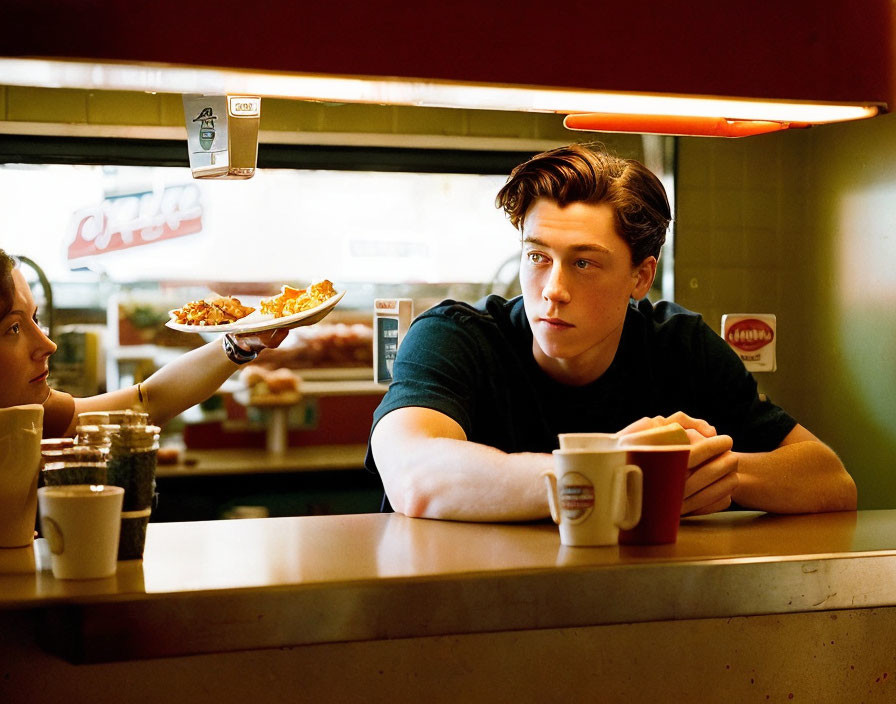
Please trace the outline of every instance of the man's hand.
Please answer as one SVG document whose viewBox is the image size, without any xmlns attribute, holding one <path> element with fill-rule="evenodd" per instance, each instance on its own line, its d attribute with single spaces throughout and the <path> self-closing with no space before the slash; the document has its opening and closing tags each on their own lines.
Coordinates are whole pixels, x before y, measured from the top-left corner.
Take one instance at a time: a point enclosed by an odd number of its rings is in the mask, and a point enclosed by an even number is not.
<svg viewBox="0 0 896 704">
<path fill-rule="evenodd" d="M 682 412 L 677 412 L 667 417 L 659 416 L 641 418 L 620 431 L 620 435 L 656 428 L 675 422 L 685 429 L 692 447 L 689 460 L 689 476 L 686 483 L 681 515 L 703 515 L 723 510 L 731 506 L 733 493 L 738 485 L 738 457 L 731 451 L 733 443 L 731 437 L 717 434 L 716 429 L 704 420 L 692 417 Z"/>
<path fill-rule="evenodd" d="M 692 446 L 689 461 L 689 475 L 685 485 L 684 498 L 680 515 L 701 515 L 722 511 L 732 504 L 732 495 L 738 485 L 738 457 L 731 451 L 733 442 L 730 436 L 724 435 L 706 438 L 693 430 L 688 431 Z"/>
<path fill-rule="evenodd" d="M 708 438 L 716 436 L 716 429 L 704 420 L 691 417 L 684 413 L 679 411 L 667 417 L 659 416 L 641 418 L 619 431 L 618 435 L 623 435 L 635 432 L 657 428 L 673 423 L 679 423 L 688 433 L 689 437 L 694 437 L 691 431 L 695 431 L 702 437 Z"/>
</svg>

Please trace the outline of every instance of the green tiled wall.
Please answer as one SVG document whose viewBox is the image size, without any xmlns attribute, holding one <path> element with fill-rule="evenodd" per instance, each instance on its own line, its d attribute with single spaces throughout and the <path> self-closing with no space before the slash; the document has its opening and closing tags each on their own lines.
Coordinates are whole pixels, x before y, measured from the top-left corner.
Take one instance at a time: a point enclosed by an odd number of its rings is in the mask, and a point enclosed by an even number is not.
<svg viewBox="0 0 896 704">
<path fill-rule="evenodd" d="M 333 104 L 265 98 L 262 104 L 261 130 L 276 132 L 366 133 L 371 134 L 482 137 L 557 141 L 583 141 L 582 135 L 564 129 L 561 115 L 354 104 Z M 0 86 L 0 121 L 103 126 L 107 125 L 183 127 L 183 113 L 180 95 L 133 92 L 47 89 Z M 621 137 L 622 144 L 637 143 L 637 137 Z"/>
<path fill-rule="evenodd" d="M 896 424 L 896 365 L 892 361 L 896 343 L 896 275 L 892 275 L 896 249 L 896 114 L 865 121 L 735 140 L 679 139 L 678 198 L 676 241 L 676 298 L 682 305 L 701 312 L 717 331 L 722 313 L 775 313 L 778 318 L 778 372 L 756 374 L 760 388 L 838 452 L 858 483 L 860 508 L 896 508 Z"/>
<path fill-rule="evenodd" d="M 89 120 L 87 107 L 89 95 L 88 91 L 65 89 L 35 89 L 9 86 L 7 90 L 7 100 L 4 120 L 12 121 L 39 121 L 85 123 Z"/>
</svg>

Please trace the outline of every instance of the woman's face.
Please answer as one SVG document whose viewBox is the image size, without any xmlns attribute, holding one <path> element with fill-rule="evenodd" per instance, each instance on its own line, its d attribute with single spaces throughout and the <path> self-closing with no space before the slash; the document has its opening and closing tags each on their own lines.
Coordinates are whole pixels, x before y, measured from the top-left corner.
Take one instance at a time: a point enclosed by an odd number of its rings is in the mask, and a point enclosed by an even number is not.
<svg viewBox="0 0 896 704">
<path fill-rule="evenodd" d="M 56 349 L 56 345 L 46 336 L 37 321 L 37 309 L 29 287 L 20 271 L 13 270 L 12 275 L 15 287 L 11 310 L 0 322 L 0 408 L 35 403 L 43 403 L 49 395 L 47 380 L 49 358 Z"/>
</svg>

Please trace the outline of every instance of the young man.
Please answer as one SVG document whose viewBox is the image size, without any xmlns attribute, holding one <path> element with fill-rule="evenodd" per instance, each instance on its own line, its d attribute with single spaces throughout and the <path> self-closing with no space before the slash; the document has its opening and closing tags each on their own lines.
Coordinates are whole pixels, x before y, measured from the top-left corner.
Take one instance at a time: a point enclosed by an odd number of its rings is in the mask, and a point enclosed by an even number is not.
<svg viewBox="0 0 896 704">
<path fill-rule="evenodd" d="M 758 398 L 755 381 L 729 347 L 695 314 L 665 301 L 653 306 L 647 299 L 671 215 L 662 183 L 641 164 L 575 144 L 538 155 L 516 168 L 496 200 L 522 234 L 521 297 L 508 301 L 491 295 L 475 307 L 448 300 L 416 318 L 402 344 L 393 368 L 394 381 L 374 416 L 367 465 L 380 473 L 393 509 L 410 516 L 479 521 L 531 520 L 549 515 L 542 473 L 550 468 L 560 432 L 628 432 L 677 420 L 687 429 L 693 447 L 682 515 L 720 511 L 732 504 L 774 512 L 853 510 L 856 506 L 856 486 L 833 451 L 776 405 Z"/>
</svg>

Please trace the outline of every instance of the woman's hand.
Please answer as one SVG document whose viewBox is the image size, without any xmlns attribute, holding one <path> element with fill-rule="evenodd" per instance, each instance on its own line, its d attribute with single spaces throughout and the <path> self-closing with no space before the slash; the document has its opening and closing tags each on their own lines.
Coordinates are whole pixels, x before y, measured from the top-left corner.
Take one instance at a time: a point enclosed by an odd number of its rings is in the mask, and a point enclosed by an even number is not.
<svg viewBox="0 0 896 704">
<path fill-rule="evenodd" d="M 237 334 L 233 336 L 238 339 L 240 346 L 248 351 L 258 352 L 266 348 L 275 348 L 279 346 L 288 335 L 289 330 L 282 328 L 254 333 Z"/>
</svg>

